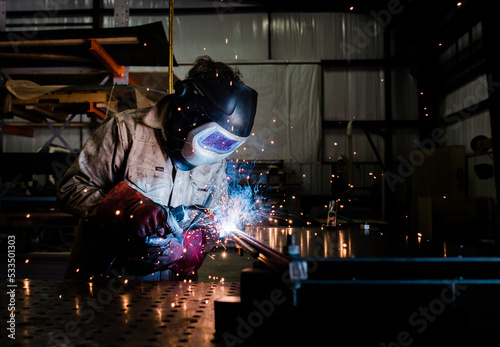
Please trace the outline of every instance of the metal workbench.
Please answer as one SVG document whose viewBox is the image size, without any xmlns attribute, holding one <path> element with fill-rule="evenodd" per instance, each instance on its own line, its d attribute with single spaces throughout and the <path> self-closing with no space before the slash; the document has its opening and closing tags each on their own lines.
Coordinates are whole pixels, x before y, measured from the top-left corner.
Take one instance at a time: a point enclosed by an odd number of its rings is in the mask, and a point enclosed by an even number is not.
<svg viewBox="0 0 500 347">
<path fill-rule="evenodd" d="M 323 228 L 261 228 L 246 228 L 246 237 L 240 241 L 256 252 L 255 257 L 266 260 L 242 271 L 240 283 L 223 281 L 228 263 L 235 264 L 237 253 L 228 248 L 207 258 L 199 274 L 199 280 L 217 279 L 213 282 L 176 281 L 172 282 L 142 282 L 120 277 L 120 271 L 114 271 L 107 281 L 95 283 L 52 280 L 17 279 L 14 288 L 6 284 L 3 291 L 15 289 L 15 340 L 9 339 L 10 330 L 0 329 L 0 345 L 17 346 L 280 346 L 393 346 L 411 342 L 411 346 L 449 345 L 458 346 L 497 346 L 500 341 L 498 310 L 500 306 L 500 258 L 496 249 L 491 247 L 476 249 L 469 244 L 435 242 L 373 227 L 369 230 L 342 228 L 331 230 Z M 287 237 L 294 235 L 301 254 L 290 258 L 291 263 L 307 264 L 307 277 L 297 277 L 289 267 L 282 269 L 283 261 L 287 259 Z M 264 261 L 279 259 L 277 269 L 270 269 Z M 1 322 L 9 321 L 9 311 L 2 308 L 0 315 Z M 278 257 L 260 247 L 259 243 L 284 256 Z M 1 307 L 7 308 L 9 296 L 4 294 Z"/>
<path fill-rule="evenodd" d="M 126 281 L 116 278 L 100 284 L 25 279 L 17 282 L 15 302 L 16 308 L 15 340 L 8 338 L 9 330 L 0 329 L 0 340 L 3 346 L 215 346 L 219 343 L 214 336 L 214 299 L 224 296 L 237 296 L 239 292 L 239 284 L 219 282 L 209 283 L 183 281 L 167 282 L 144 282 Z M 9 319 L 8 312 L 5 308 L 1 314 L 2 326 Z"/>
</svg>

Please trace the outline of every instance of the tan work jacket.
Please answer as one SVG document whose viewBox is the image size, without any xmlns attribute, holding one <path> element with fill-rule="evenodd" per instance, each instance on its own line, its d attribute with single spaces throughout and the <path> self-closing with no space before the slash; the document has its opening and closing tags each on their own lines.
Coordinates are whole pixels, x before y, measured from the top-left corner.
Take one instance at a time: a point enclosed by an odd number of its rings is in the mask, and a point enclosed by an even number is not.
<svg viewBox="0 0 500 347">
<path fill-rule="evenodd" d="M 65 277 L 84 279 L 101 275 L 110 260 L 109 249 L 113 242 L 105 230 L 100 230 L 95 220 L 97 205 L 114 186 L 121 181 L 126 181 L 134 188 L 157 203 L 174 208 L 179 205 L 200 204 L 210 208 L 213 204 L 227 199 L 226 160 L 212 164 L 199 166 L 189 171 L 175 170 L 165 145 L 166 139 L 163 130 L 168 107 L 168 96 L 151 108 L 125 111 L 108 118 L 87 140 L 78 158 L 68 170 L 61 181 L 58 192 L 58 201 L 64 210 L 82 218 L 80 226 L 72 251 L 70 262 Z"/>
</svg>

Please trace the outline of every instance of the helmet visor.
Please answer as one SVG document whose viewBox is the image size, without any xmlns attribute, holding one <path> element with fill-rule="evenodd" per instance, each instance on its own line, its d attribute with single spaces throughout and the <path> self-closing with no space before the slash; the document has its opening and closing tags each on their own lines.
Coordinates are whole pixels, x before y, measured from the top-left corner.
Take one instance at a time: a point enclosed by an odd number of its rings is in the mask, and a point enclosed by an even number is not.
<svg viewBox="0 0 500 347">
<path fill-rule="evenodd" d="M 230 139 L 220 132 L 214 129 L 214 131 L 203 135 L 198 138 L 198 141 L 201 147 L 203 148 L 219 154 L 225 154 L 231 152 L 242 143 L 235 139 Z"/>
<path fill-rule="evenodd" d="M 221 160 L 227 157 L 232 153 L 247 140 L 247 137 L 241 137 L 231 133 L 214 122 L 206 123 L 189 132 L 181 153 L 183 158 L 189 163 L 194 166 L 213 163 Z"/>
</svg>

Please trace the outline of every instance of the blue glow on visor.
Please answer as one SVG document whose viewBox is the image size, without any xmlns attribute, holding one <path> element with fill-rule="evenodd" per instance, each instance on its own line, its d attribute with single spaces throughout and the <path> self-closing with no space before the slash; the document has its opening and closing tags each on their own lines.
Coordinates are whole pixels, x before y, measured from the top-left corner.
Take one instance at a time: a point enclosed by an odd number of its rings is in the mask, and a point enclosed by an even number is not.
<svg viewBox="0 0 500 347">
<path fill-rule="evenodd" d="M 219 154 L 225 154 L 230 152 L 234 150 L 241 142 L 237 140 L 230 139 L 218 131 L 215 131 L 203 136 L 198 139 L 200 146 L 211 151 L 215 152 Z"/>
</svg>

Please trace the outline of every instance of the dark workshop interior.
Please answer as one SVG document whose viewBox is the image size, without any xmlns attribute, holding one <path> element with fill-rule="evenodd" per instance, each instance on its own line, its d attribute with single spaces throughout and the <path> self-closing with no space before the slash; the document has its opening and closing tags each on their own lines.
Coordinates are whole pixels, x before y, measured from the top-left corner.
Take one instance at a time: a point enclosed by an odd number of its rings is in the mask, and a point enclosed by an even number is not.
<svg viewBox="0 0 500 347">
<path fill-rule="evenodd" d="M 0 271 L 2 283 L 0 346 L 388 346 L 500 346 L 500 162 L 493 159 L 500 151 L 500 65 L 498 1 L 490 0 L 340 0 L 336 1 L 172 0 L 0 0 Z M 193 64 L 205 55 L 240 72 L 242 83 L 232 77 L 228 88 L 220 86 L 225 76 L 191 77 Z M 106 200 L 113 212 L 138 193 L 137 202 L 106 216 Z M 160 119 L 156 129 L 145 119 L 151 114 Z M 96 261 L 104 265 L 96 274 L 87 271 Z M 168 129 L 177 127 L 187 135 L 172 137 Z M 165 159 L 165 166 L 149 162 L 156 154 Z M 115 175 L 103 184 L 94 173 Z M 227 126 L 212 111 L 227 115 Z M 116 190 L 122 180 L 129 184 L 121 192 Z M 84 251 L 80 266 L 71 263 Z"/>
</svg>

